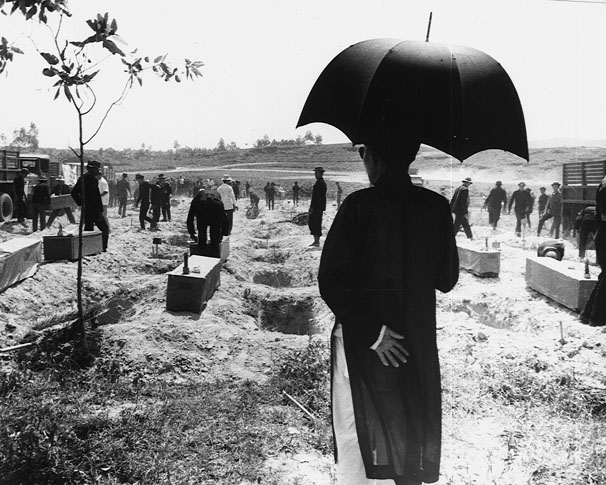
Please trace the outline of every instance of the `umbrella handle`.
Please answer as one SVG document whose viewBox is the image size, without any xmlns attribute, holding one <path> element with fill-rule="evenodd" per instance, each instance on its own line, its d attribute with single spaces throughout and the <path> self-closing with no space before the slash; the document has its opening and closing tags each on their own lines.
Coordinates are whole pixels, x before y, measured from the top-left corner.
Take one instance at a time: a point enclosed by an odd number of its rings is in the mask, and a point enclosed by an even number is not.
<svg viewBox="0 0 606 485">
<path fill-rule="evenodd" d="M 429 41 L 430 29 L 431 29 L 432 15 L 433 12 L 430 12 L 426 37 L 425 41 L 427 42 Z"/>
</svg>

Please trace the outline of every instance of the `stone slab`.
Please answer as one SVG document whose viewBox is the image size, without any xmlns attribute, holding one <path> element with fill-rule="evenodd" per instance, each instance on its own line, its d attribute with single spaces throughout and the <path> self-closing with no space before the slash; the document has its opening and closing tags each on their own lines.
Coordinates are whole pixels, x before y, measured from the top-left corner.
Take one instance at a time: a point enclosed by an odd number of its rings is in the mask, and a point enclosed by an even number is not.
<svg viewBox="0 0 606 485">
<path fill-rule="evenodd" d="M 584 275 L 584 264 L 579 262 L 565 260 L 561 261 L 547 257 L 532 256 L 526 259 L 526 270 L 525 277 L 527 286 L 537 291 L 559 303 L 577 312 L 582 310 L 597 280 L 596 268 L 590 268 L 591 277 L 587 279 Z"/>
<path fill-rule="evenodd" d="M 467 245 L 461 245 L 457 245 L 459 260 L 459 267 L 464 269 L 480 277 L 497 277 L 500 272 L 500 251 L 491 249 L 487 250 L 480 247 L 474 247 Z"/>
<path fill-rule="evenodd" d="M 168 273 L 166 308 L 172 311 L 185 311 L 197 313 L 202 312 L 206 305 L 213 295 L 215 291 L 220 285 L 220 273 L 222 264 L 220 259 L 203 256 L 194 255 L 189 257 L 188 263 L 190 274 L 183 274 L 183 263 L 174 270 Z"/>
</svg>

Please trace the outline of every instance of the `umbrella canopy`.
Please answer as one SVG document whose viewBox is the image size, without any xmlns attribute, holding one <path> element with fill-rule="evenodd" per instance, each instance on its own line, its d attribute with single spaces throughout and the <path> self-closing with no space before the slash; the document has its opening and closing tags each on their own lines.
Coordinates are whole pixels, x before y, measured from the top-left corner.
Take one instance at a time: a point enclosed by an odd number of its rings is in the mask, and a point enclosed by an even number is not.
<svg viewBox="0 0 606 485">
<path fill-rule="evenodd" d="M 363 143 L 379 137 L 395 138 L 413 134 L 420 142 L 434 147 L 462 161 L 475 153 L 489 149 L 500 149 L 508 151 L 528 160 L 528 149 L 524 116 L 516 90 L 507 73 L 497 61 L 485 53 L 469 47 L 396 39 L 372 39 L 355 44 L 344 50 L 331 61 L 316 81 L 302 110 L 297 127 L 313 122 L 328 123 L 343 131 L 353 143 Z"/>
</svg>

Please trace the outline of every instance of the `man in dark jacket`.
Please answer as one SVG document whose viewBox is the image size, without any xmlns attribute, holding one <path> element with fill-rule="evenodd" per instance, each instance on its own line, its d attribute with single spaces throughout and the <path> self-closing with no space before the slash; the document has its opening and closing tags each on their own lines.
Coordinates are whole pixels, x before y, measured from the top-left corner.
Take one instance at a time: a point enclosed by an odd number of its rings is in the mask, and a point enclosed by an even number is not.
<svg viewBox="0 0 606 485">
<path fill-rule="evenodd" d="M 573 227 L 578 234 L 578 253 L 580 259 L 584 259 L 587 245 L 591 234 L 595 231 L 596 221 L 596 206 L 587 206 L 578 213 Z"/>
<path fill-rule="evenodd" d="M 40 177 L 37 185 L 34 187 L 32 199 L 33 212 L 32 217 L 32 229 L 35 233 L 38 229 L 38 219 L 40 223 L 40 231 L 44 230 L 46 227 L 46 211 L 50 206 L 50 193 L 46 178 Z"/>
<path fill-rule="evenodd" d="M 335 315 L 335 326 L 332 333 L 332 405 L 338 484 L 370 483 L 367 479 L 392 479 L 395 483 L 410 485 L 437 481 L 439 476 L 441 440 L 441 387 L 436 332 L 436 288 L 445 293 L 456 284 L 458 277 L 458 258 L 448 203 L 441 195 L 427 189 L 413 185 L 407 171 L 419 147 L 419 143 L 405 144 L 400 139 L 392 145 L 368 144 L 360 149 L 372 187 L 354 192 L 346 197 L 326 237 L 318 274 L 320 294 Z"/>
<path fill-rule="evenodd" d="M 515 230 L 516 236 L 520 237 L 522 234 L 522 223 L 526 221 L 526 217 L 530 210 L 531 202 L 530 195 L 525 189 L 525 182 L 519 182 L 517 190 L 513 192 L 510 198 L 508 206 L 508 212 L 510 215 L 512 206 L 514 207 L 514 211 L 516 218 L 516 225 Z"/>
<path fill-rule="evenodd" d="M 171 209 L 170 205 L 172 194 L 172 189 L 170 185 L 166 180 L 164 174 L 160 174 L 158 177 L 159 184 L 161 189 L 161 198 L 162 222 L 171 222 Z"/>
<path fill-rule="evenodd" d="M 150 207 L 151 185 L 148 181 L 145 180 L 143 174 L 136 174 L 135 178 L 139 186 L 137 199 L 135 203 L 136 208 L 140 203 L 139 214 L 140 228 L 145 231 L 145 223 L 146 221 L 150 223 L 150 230 L 155 230 L 157 227 L 157 222 L 147 215 Z"/>
<path fill-rule="evenodd" d="M 109 235 L 109 227 L 103 213 L 103 206 L 98 184 L 97 174 L 100 172 L 100 162 L 91 159 L 86 166 L 87 172 L 78 179 L 71 192 L 71 195 L 77 205 L 82 207 L 84 222 L 84 230 L 89 231 L 93 231 L 95 224 L 102 233 L 102 241 L 103 251 L 107 251 Z"/>
<path fill-rule="evenodd" d="M 298 181 L 295 181 L 293 187 L 292 185 L 293 203 L 294 207 L 298 206 L 299 200 L 300 187 L 298 183 Z"/>
<path fill-rule="evenodd" d="M 47 226 L 50 227 L 54 221 L 56 217 L 66 214 L 68 219 L 71 224 L 75 224 L 76 222 L 71 207 L 66 207 L 59 209 L 53 209 L 49 218 L 47 222 Z M 56 178 L 56 184 L 53 188 L 51 192 L 51 196 L 55 196 L 66 195 L 71 193 L 71 187 L 65 183 L 64 179 L 61 175 Z"/>
<path fill-rule="evenodd" d="M 187 228 L 192 240 L 197 241 L 198 245 L 198 251 L 199 255 L 220 258 L 220 246 L 224 233 L 227 231 L 229 222 L 222 203 L 218 198 L 210 197 L 205 189 L 201 189 L 192 201 L 190 207 L 187 218 Z M 194 218 L 196 222 L 194 226 Z"/>
<path fill-rule="evenodd" d="M 25 222 L 27 203 L 27 197 L 25 193 L 25 177 L 29 174 L 29 170 L 27 168 L 23 168 L 18 175 L 14 178 L 13 183 L 14 190 L 15 196 L 15 201 L 16 215 L 18 222 L 24 226 L 28 225 Z"/>
<path fill-rule="evenodd" d="M 489 224 L 495 229 L 497 228 L 497 224 L 500 218 L 501 211 L 506 209 L 507 202 L 507 197 L 506 192 L 502 187 L 502 181 L 496 181 L 495 186 L 490 192 L 485 201 L 484 206 L 487 210 L 489 217 Z"/>
<path fill-rule="evenodd" d="M 450 204 L 451 212 L 455 214 L 455 218 L 453 224 L 453 232 L 455 237 L 461 227 L 462 226 L 468 239 L 473 239 L 472 233 L 468 219 L 469 197 L 469 187 L 472 183 L 471 178 L 468 177 L 462 180 L 462 185 L 457 188 L 454 193 Z"/>
<path fill-rule="evenodd" d="M 312 195 L 308 212 L 309 216 L 308 221 L 308 225 L 311 235 L 315 238 L 311 246 L 316 247 L 320 247 L 320 238 L 322 234 L 322 223 L 323 213 L 326 209 L 326 201 L 327 187 L 322 174 L 326 171 L 321 167 L 315 167 L 314 172 L 316 180 L 312 190 Z"/>
<path fill-rule="evenodd" d="M 596 256 L 597 262 L 601 269 L 598 279 L 582 312 L 579 317 L 582 323 L 594 326 L 606 326 L 606 177 L 601 181 L 596 194 L 596 213 L 595 217 L 596 221 L 595 228 L 596 228 L 595 243 Z"/>
<path fill-rule="evenodd" d="M 551 184 L 553 192 L 548 201 L 544 215 L 539 220 L 537 232 L 537 236 L 539 237 L 543 226 L 546 221 L 553 217 L 553 221 L 550 230 L 550 236 L 558 239 L 560 234 L 560 228 L 562 217 L 562 200 L 560 190 L 560 182 L 555 182 Z"/>
<path fill-rule="evenodd" d="M 543 216 L 549 197 L 546 193 L 546 188 L 544 187 L 540 187 L 540 194 L 538 198 L 538 212 L 539 218 Z"/>
</svg>

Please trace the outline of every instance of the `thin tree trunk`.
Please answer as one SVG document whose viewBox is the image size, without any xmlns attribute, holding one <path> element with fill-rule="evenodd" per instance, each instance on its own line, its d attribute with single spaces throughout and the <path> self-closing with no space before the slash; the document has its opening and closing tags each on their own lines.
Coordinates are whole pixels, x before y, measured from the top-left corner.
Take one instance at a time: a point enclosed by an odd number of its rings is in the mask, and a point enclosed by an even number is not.
<svg viewBox="0 0 606 485">
<path fill-rule="evenodd" d="M 86 203 L 86 193 L 84 189 L 84 154 L 83 131 L 83 114 L 78 110 L 79 132 L 79 147 L 80 169 L 81 195 L 82 200 L 78 236 L 77 293 L 77 303 L 78 317 L 75 328 L 81 335 L 82 342 L 86 345 L 86 337 L 84 321 L 84 312 L 82 298 L 82 268 L 83 238 L 84 218 Z"/>
</svg>

